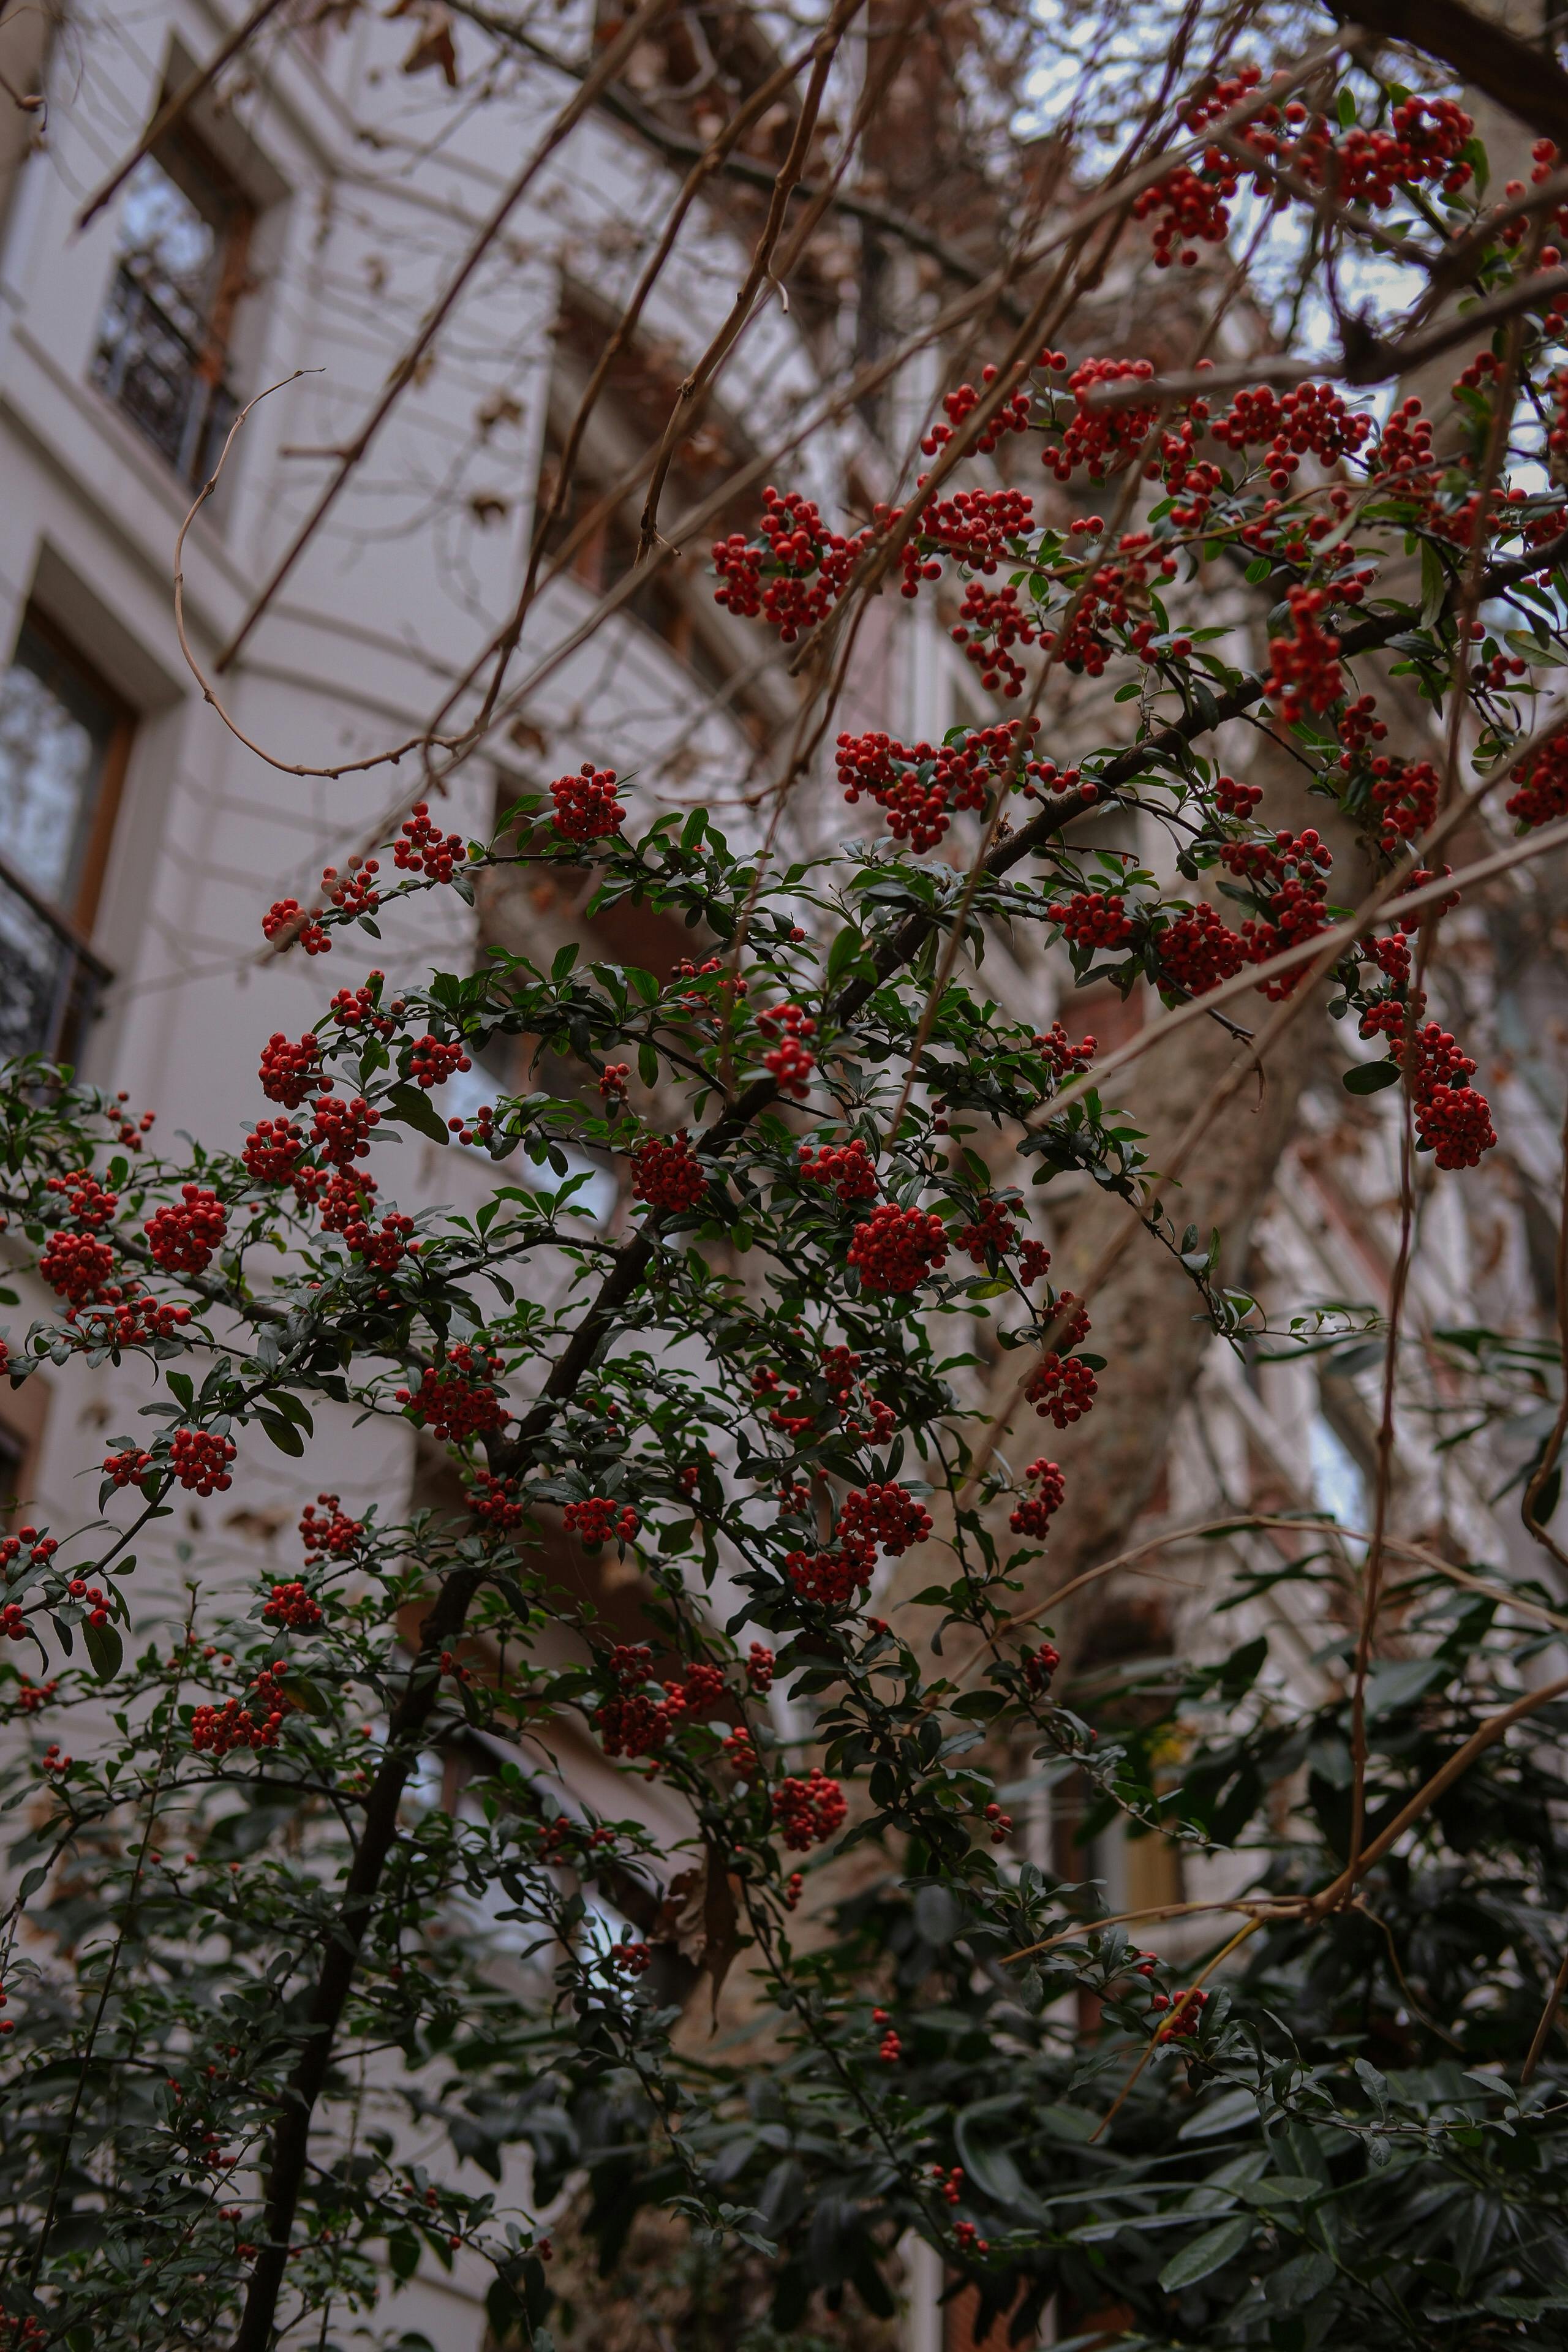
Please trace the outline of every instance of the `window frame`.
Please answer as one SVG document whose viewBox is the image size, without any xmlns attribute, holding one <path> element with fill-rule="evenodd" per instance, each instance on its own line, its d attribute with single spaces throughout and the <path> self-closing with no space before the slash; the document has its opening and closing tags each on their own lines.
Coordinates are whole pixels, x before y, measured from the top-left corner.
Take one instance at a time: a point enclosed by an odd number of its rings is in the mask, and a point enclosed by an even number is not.
<svg viewBox="0 0 1568 2352">
<path fill-rule="evenodd" d="M 140 279 L 118 247 L 110 278 L 100 299 L 97 334 L 89 373 L 95 389 L 180 480 L 195 483 L 204 473 L 220 394 L 238 404 L 227 381 L 239 306 L 248 287 L 251 247 L 262 207 L 195 127 L 182 121 L 147 150 L 147 157 L 207 224 L 217 247 L 210 299 L 205 305 L 199 344 Z M 116 385 L 104 379 L 117 373 L 108 358 L 118 348 L 104 339 L 116 286 L 123 274 L 162 318 L 179 343 L 191 352 L 190 383 L 206 388 L 201 425 L 192 437 L 189 408 L 184 434 L 193 446 L 174 457 L 124 397 L 125 368 L 120 368 Z"/>
<path fill-rule="evenodd" d="M 29 634 L 46 646 L 110 713 L 110 728 L 104 748 L 95 798 L 82 842 L 74 891 L 68 903 L 57 900 L 35 885 L 37 895 L 83 943 L 91 943 L 135 734 L 137 716 L 130 703 L 43 607 L 29 600 L 23 609 L 5 667 L 7 670 L 17 664 L 24 634 Z"/>
</svg>

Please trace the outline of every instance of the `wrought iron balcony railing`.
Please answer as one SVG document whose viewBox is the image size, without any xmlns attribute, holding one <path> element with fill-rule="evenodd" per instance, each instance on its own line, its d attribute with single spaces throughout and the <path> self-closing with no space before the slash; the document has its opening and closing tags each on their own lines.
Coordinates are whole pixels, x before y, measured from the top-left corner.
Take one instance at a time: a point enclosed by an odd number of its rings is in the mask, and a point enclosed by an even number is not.
<svg viewBox="0 0 1568 2352">
<path fill-rule="evenodd" d="M 222 381 L 215 381 L 210 359 L 182 330 L 129 268 L 121 264 L 110 291 L 92 371 L 93 381 L 112 399 L 186 480 L 197 482 L 208 474 L 237 412 L 237 400 Z"/>
<path fill-rule="evenodd" d="M 54 1061 L 75 1061 L 112 973 L 77 930 L 4 856 L 0 855 L 0 1059 L 36 1053 Z"/>
</svg>

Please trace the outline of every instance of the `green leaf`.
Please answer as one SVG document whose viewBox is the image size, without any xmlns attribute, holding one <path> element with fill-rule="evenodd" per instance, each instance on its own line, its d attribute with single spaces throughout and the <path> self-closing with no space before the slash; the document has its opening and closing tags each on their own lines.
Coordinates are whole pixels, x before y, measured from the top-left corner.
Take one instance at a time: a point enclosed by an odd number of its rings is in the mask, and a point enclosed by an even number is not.
<svg viewBox="0 0 1568 2352">
<path fill-rule="evenodd" d="M 651 1087 L 657 1085 L 659 1074 L 659 1066 L 658 1053 L 650 1043 L 644 1041 L 639 1045 L 637 1055 L 639 1077 L 645 1086 Z"/>
<path fill-rule="evenodd" d="M 1369 1096 L 1397 1083 L 1401 1075 L 1400 1065 L 1390 1060 L 1356 1064 L 1343 1074 L 1342 1083 L 1345 1090 L 1356 1096 Z"/>
<path fill-rule="evenodd" d="M 285 1454 L 295 1458 L 302 1457 L 304 1451 L 304 1439 L 295 1424 L 276 1412 L 258 1408 L 255 1412 L 255 1418 L 275 1446 Z"/>
<path fill-rule="evenodd" d="M 1421 572 L 1423 600 L 1420 618 L 1422 628 L 1430 627 L 1442 611 L 1448 591 L 1447 573 L 1440 557 L 1431 541 L 1423 540 L 1421 547 Z"/>
<path fill-rule="evenodd" d="M 826 986 L 830 991 L 839 979 L 860 956 L 864 944 L 862 934 L 856 926 L 848 925 L 840 930 L 833 941 L 828 956 L 826 975 Z"/>
<path fill-rule="evenodd" d="M 1247 565 L 1244 576 L 1249 584 L 1259 584 L 1268 578 L 1272 567 L 1270 560 L 1268 556 L 1258 556 Z"/>
<path fill-rule="evenodd" d="M 1265 2280 L 1264 2290 L 1267 2300 L 1273 2308 L 1289 2311 L 1313 2301 L 1333 2283 L 1336 2269 L 1330 2255 L 1315 2248 L 1288 2262 Z"/>
<path fill-rule="evenodd" d="M 434 1141 L 446 1146 L 450 1140 L 449 1131 L 426 1093 L 415 1086 L 403 1083 L 391 1089 L 380 1105 L 384 1115 L 416 1129 Z"/>
<path fill-rule="evenodd" d="M 84 1643 L 100 1682 L 110 1680 L 119 1670 L 123 1657 L 123 1643 L 118 1629 L 111 1623 L 96 1624 L 89 1619 L 82 1626 Z"/>
<path fill-rule="evenodd" d="M 1161 2288 L 1171 2294 L 1196 2283 L 1228 2263 L 1249 2243 L 1255 2225 L 1248 2217 L 1236 2217 L 1205 2232 L 1167 2262 L 1158 2275 Z"/>
<path fill-rule="evenodd" d="M 301 1674 L 291 1672 L 279 1680 L 279 1686 L 291 1701 L 319 1721 L 331 1721 L 332 1709 L 324 1693 L 311 1678 Z"/>
<path fill-rule="evenodd" d="M 412 2277 L 418 2266 L 420 2250 L 418 2242 L 412 2231 L 401 2229 L 388 2235 L 387 2242 L 389 2264 L 395 2277 L 403 2281 Z"/>
</svg>

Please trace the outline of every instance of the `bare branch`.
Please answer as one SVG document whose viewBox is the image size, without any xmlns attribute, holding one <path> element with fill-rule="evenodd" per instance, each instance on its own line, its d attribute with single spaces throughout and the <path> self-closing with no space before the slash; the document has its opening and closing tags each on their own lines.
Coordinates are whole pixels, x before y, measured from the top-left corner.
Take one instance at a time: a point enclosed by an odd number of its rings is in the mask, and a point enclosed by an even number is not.
<svg viewBox="0 0 1568 2352">
<path fill-rule="evenodd" d="M 653 24 L 673 5 L 673 0 L 643 0 L 574 96 L 558 113 L 545 137 L 507 188 L 472 241 L 466 256 L 409 346 L 392 369 L 386 387 L 353 441 L 344 449 L 337 468 L 215 665 L 220 675 L 232 662 L 366 452 L 484 257 L 540 170 L 589 110 L 599 89 L 610 79 Z"/>
</svg>

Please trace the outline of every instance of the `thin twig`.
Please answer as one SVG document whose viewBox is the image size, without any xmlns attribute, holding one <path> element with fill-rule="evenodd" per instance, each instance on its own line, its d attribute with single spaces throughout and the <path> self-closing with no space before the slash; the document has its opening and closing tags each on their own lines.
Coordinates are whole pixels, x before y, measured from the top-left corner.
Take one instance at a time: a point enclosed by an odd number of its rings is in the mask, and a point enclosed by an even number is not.
<svg viewBox="0 0 1568 2352">
<path fill-rule="evenodd" d="M 143 158 L 155 147 L 260 27 L 283 4 L 283 0 L 260 0 L 206 63 L 189 77 L 180 89 L 161 107 L 132 151 L 89 199 L 79 213 L 75 225 L 78 231 L 84 231 L 114 197 Z"/>
<path fill-rule="evenodd" d="M 1521 2087 L 1528 2084 L 1532 2078 L 1560 2011 L 1565 1990 L 1568 1990 L 1568 1948 L 1565 1948 L 1547 2004 L 1533 2035 L 1521 2074 Z"/>
<path fill-rule="evenodd" d="M 784 227 L 789 204 L 805 169 L 827 80 L 844 33 L 867 0 L 838 0 L 816 45 L 813 68 L 786 157 L 775 179 L 767 216 L 744 280 L 736 293 L 730 313 L 680 386 L 654 457 L 640 523 L 639 564 L 658 539 L 657 511 L 674 450 L 695 419 L 696 404 L 711 386 L 751 316 L 755 299 L 769 278 L 773 256 Z"/>
<path fill-rule="evenodd" d="M 1180 2014 L 1180 2005 L 1201 1989 L 1205 1979 L 1232 1952 L 1267 1923 L 1263 1916 L 1253 1916 L 1222 1946 L 1183 1994 L 1178 1996 L 1178 2008 L 1166 2026 L 1156 2030 L 1113 2102 L 1089 2139 L 1091 2145 L 1107 2130 L 1136 2084 L 1162 2042 L 1170 2039 L 1170 2027 Z"/>
<path fill-rule="evenodd" d="M 365 454 L 385 419 L 416 373 L 419 362 L 454 309 L 468 281 L 541 169 L 592 106 L 597 94 L 675 0 L 647 0 L 626 21 L 498 201 L 412 341 L 392 369 L 385 388 L 344 452 L 336 469 L 215 664 L 220 674 L 230 666 Z"/>
<path fill-rule="evenodd" d="M 1568 1110 L 1566 1107 L 1562 1132 L 1563 1172 L 1555 1255 L 1555 1277 L 1560 1370 L 1562 1393 L 1552 1429 L 1542 1449 L 1541 1458 L 1525 1488 L 1521 1516 L 1527 1530 L 1561 1567 L 1568 1568 L 1568 1557 L 1536 1515 L 1536 1506 L 1559 1460 L 1564 1435 L 1568 1429 Z"/>
</svg>

